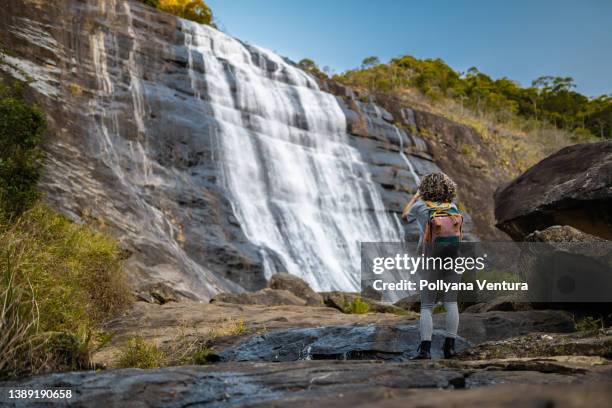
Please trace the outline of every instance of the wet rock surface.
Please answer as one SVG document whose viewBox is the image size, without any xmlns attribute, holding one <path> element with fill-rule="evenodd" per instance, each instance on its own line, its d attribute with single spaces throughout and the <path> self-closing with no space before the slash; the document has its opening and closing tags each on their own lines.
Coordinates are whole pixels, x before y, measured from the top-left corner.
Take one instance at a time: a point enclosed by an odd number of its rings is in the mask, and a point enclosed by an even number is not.
<svg viewBox="0 0 612 408">
<path fill-rule="evenodd" d="M 160 304 L 137 302 L 130 313 L 108 324 L 104 331 L 113 334 L 110 343 L 93 357 L 96 363 L 112 367 L 117 351 L 128 339 L 138 336 L 162 346 L 175 341 L 175 335 L 186 327 L 193 327 L 197 335 L 207 336 L 210 330 L 224 333 L 224 326 L 240 320 L 243 327 L 239 333 L 229 332 L 209 338 L 213 349 L 212 362 L 203 366 L 168 367 L 150 370 L 129 369 L 53 374 L 2 383 L 0 387 L 23 388 L 43 388 L 56 387 L 75 390 L 75 397 L 69 402 L 37 403 L 37 406 L 78 406 L 173 407 L 196 406 L 228 407 L 245 406 L 394 406 L 417 403 L 428 406 L 446 406 L 454 401 L 483 401 L 487 406 L 501 401 L 508 404 L 519 403 L 523 406 L 542 406 L 542 401 L 568 402 L 567 393 L 560 401 L 547 394 L 554 384 L 573 387 L 573 399 L 583 395 L 587 383 L 593 402 L 608 395 L 606 390 L 595 385 L 601 382 L 607 386 L 612 378 L 612 364 L 602 353 L 580 354 L 588 347 L 607 347 L 609 334 L 600 338 L 561 334 L 571 330 L 572 320 L 566 313 L 553 311 L 461 313 L 460 335 L 469 341 L 459 340 L 457 345 L 462 357 L 454 360 L 406 361 L 414 352 L 419 340 L 417 319 L 387 313 L 347 314 L 330 307 L 246 305 L 223 303 L 175 302 Z M 574 355 L 543 356 L 521 350 L 536 350 L 536 345 L 564 344 L 570 348 L 575 342 Z M 548 395 L 545 399 L 531 399 L 524 395 L 511 399 L 504 386 L 520 387 L 528 384 L 537 395 Z M 432 350 L 434 357 L 439 357 L 443 333 L 436 330 Z M 436 314 L 434 318 L 436 328 L 444 327 L 444 314 Z M 7 401 L 7 406 L 32 406 L 29 401 Z M 491 354 L 491 350 L 506 350 L 506 354 Z"/>
<path fill-rule="evenodd" d="M 420 340 L 418 325 L 379 326 L 372 325 L 362 326 L 332 326 L 276 331 L 251 337 L 246 341 L 219 354 L 219 358 L 223 361 L 286 361 L 309 360 L 366 360 L 405 361 L 416 355 Z M 437 359 L 442 358 L 442 347 L 445 335 L 444 331 L 436 330 L 432 339 L 432 358 Z M 469 347 L 469 343 L 459 337 L 456 341 L 456 351 L 462 351 Z"/>
<path fill-rule="evenodd" d="M 550 406 L 547 401 L 558 401 L 560 406 L 584 406 L 585 399 L 604 407 L 610 396 L 609 385 L 611 365 L 593 365 L 589 362 L 522 360 L 496 360 L 473 363 L 448 361 L 437 363 L 429 362 L 387 363 L 368 361 L 304 361 L 288 363 L 223 363 L 207 366 L 178 367 L 149 370 L 128 369 L 96 373 L 91 372 L 61 374 L 39 377 L 3 384 L 10 387 L 28 388 L 55 387 L 77 390 L 69 406 L 185 407 L 190 406 L 233 407 L 238 406 L 402 406 L 414 404 L 441 407 L 460 402 L 491 406 Z M 18 401 L 9 406 L 30 406 L 27 401 Z M 449 391 L 468 387 L 470 391 Z M 37 406 L 57 406 L 56 402 Z M 555 384 L 564 386 L 556 389 Z"/>
<path fill-rule="evenodd" d="M 584 144 L 567 147 L 541 161 L 504 187 L 499 189 L 495 195 L 495 214 L 498 227 L 516 240 L 522 240 L 529 234 L 537 230 L 542 230 L 555 225 L 568 225 L 586 233 L 612 240 L 612 142 L 606 141 L 597 143 Z"/>
<path fill-rule="evenodd" d="M 316 400 L 316 407 L 334 407 L 338 406 L 357 407 L 393 407 L 416 406 L 438 407 L 442 408 L 450 406 L 459 407 L 483 406 L 490 407 L 512 407 L 516 406 L 529 408 L 550 407 L 583 407 L 592 404 L 605 404 L 610 398 L 610 392 L 604 384 L 590 385 L 558 386 L 549 386 L 526 385 L 524 383 L 519 386 L 515 384 L 455 392 L 447 390 L 399 390 L 391 388 L 387 388 L 371 392 L 365 391 L 348 394 L 341 393 L 333 397 L 327 397 Z M 292 407 L 312 407 L 312 403 L 306 399 L 289 401 Z M 266 403 L 248 405 L 255 407 L 266 406 Z"/>
<path fill-rule="evenodd" d="M 347 314 L 330 307 L 244 305 L 225 303 L 180 302 L 161 305 L 138 302 L 129 314 L 110 322 L 103 328 L 105 332 L 113 334 L 111 342 L 93 355 L 94 363 L 110 367 L 116 367 L 117 355 L 122 345 L 134 337 L 141 337 L 163 347 L 175 343 L 177 334 L 189 329 L 190 335 L 208 340 L 215 354 L 219 355 L 248 341 L 256 342 L 261 346 L 258 352 L 262 355 L 273 355 L 272 347 L 284 347 L 288 354 L 298 355 L 307 345 L 318 344 L 327 347 L 326 354 L 339 356 L 343 353 L 350 351 L 353 343 L 350 336 L 340 343 L 334 344 L 330 339 L 346 336 L 350 333 L 362 342 L 362 349 L 390 351 L 392 355 L 381 354 L 381 358 L 391 359 L 403 357 L 392 353 L 405 353 L 416 347 L 415 329 L 407 328 L 418 324 L 418 315 L 411 312 L 407 316 L 387 313 Z M 574 322 L 569 314 L 559 311 L 534 310 L 522 312 L 461 313 L 459 336 L 474 344 L 515 337 L 535 332 L 550 333 L 563 333 L 574 331 Z M 445 328 L 445 314 L 435 314 L 434 319 L 435 328 Z M 395 335 L 402 337 L 404 342 L 393 344 Z M 238 334 L 232 330 L 238 324 L 244 327 Z M 309 338 L 301 338 L 302 334 L 295 329 L 304 329 Z M 334 347 L 341 351 L 334 352 Z"/>
</svg>

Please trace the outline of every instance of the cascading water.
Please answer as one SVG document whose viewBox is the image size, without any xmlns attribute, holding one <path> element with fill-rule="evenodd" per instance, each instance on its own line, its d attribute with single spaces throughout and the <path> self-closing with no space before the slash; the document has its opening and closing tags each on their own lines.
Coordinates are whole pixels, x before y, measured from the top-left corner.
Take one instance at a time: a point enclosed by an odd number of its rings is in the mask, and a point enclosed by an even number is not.
<svg viewBox="0 0 612 408">
<path fill-rule="evenodd" d="M 335 97 L 321 91 L 311 77 L 276 55 L 266 50 L 242 43 L 212 28 L 181 20 L 189 57 L 189 72 L 193 94 L 212 110 L 217 125 L 216 134 L 222 152 L 219 158 L 225 188 L 229 191 L 235 213 L 247 237 L 265 251 L 278 257 L 289 272 L 305 279 L 317 290 L 354 290 L 359 288 L 360 242 L 375 241 L 400 241 L 400 231 L 385 210 L 380 195 L 356 149 L 350 145 L 346 133 L 346 119 Z"/>
<path fill-rule="evenodd" d="M 0 34 L 17 45 L 12 55 L 0 54 L 2 72 L 19 79 L 29 79 L 38 102 L 51 117 L 46 167 L 41 185 L 50 204 L 75 221 L 99 220 L 110 233 L 116 234 L 128 254 L 125 265 L 136 292 L 146 297 L 170 290 L 175 296 L 206 300 L 221 291 L 257 290 L 273 272 L 287 271 L 304 278 L 316 289 L 355 290 L 359 285 L 360 241 L 399 241 L 404 228 L 410 237 L 416 232 L 413 224 L 401 225 L 396 214 L 407 197 L 405 186 L 418 184 L 420 174 L 439 169 L 429 158 L 426 143 L 416 134 L 410 137 L 392 124 L 397 120 L 416 128 L 416 114 L 409 109 L 401 109 L 399 119 L 371 103 L 342 100 L 320 90 L 315 80 L 291 63 L 266 50 L 244 44 L 209 27 L 190 23 L 157 11 L 136 0 L 69 0 L 56 7 L 44 1 L 39 9 L 13 7 Z"/>
</svg>

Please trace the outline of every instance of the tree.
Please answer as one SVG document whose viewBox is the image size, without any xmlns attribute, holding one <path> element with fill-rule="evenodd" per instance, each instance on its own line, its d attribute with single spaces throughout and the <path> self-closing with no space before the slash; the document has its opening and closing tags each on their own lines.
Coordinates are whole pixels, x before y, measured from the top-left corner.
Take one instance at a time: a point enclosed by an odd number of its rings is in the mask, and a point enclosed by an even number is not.
<svg viewBox="0 0 612 408">
<path fill-rule="evenodd" d="M 530 87 L 524 88 L 518 83 L 508 78 L 494 79 L 472 66 L 464 73 L 457 72 L 441 59 L 419 59 L 409 55 L 393 58 L 388 64 L 382 64 L 377 57 L 366 57 L 359 69 L 349 70 L 339 75 L 334 75 L 334 79 L 347 85 L 373 93 L 399 92 L 399 97 L 408 88 L 412 88 L 431 99 L 451 99 L 461 103 L 461 109 L 470 108 L 476 113 L 489 115 L 499 122 L 507 122 L 522 118 L 532 119 L 552 124 L 557 127 L 572 131 L 586 132 L 606 138 L 612 131 L 612 103 L 609 96 L 591 99 L 577 92 L 573 77 L 563 76 L 542 76 L 535 79 Z"/>
<path fill-rule="evenodd" d="M 304 58 L 298 62 L 298 66 L 305 71 L 308 72 L 314 76 L 318 78 L 323 79 L 328 78 L 328 74 L 320 70 L 316 63 L 313 60 L 309 58 Z"/>
<path fill-rule="evenodd" d="M 592 133 L 602 138 L 612 138 L 612 95 L 604 95 L 593 99 L 589 103 L 589 110 L 585 118 L 585 127 Z"/>
<path fill-rule="evenodd" d="M 362 69 L 366 69 L 380 64 L 380 61 L 378 57 L 374 56 L 369 56 L 371 57 L 366 57 L 362 62 Z"/>
<path fill-rule="evenodd" d="M 203 0 L 141 0 L 146 4 L 171 14 L 202 24 L 213 25 L 213 17 L 211 9 L 208 6 Z"/>
</svg>

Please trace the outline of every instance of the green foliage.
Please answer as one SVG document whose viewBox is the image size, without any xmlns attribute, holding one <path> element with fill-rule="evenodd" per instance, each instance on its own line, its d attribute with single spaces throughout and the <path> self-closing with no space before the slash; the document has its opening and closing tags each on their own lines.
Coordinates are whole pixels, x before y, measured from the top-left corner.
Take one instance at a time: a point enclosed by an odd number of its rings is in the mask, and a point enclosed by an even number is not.
<svg viewBox="0 0 612 408">
<path fill-rule="evenodd" d="M 91 332 L 82 331 L 78 333 L 66 332 L 50 332 L 42 334 L 40 337 L 44 339 L 41 346 L 35 354 L 35 365 L 33 366 L 34 372 L 49 371 L 71 371 L 90 368 L 91 353 L 94 348 Z"/>
<path fill-rule="evenodd" d="M 43 205 L 38 204 L 33 208 L 25 213 L 12 225 L 6 225 L 0 228 L 0 253 L 2 262 L 0 266 L 4 275 L 9 268 L 13 269 L 19 282 L 26 282 L 31 285 L 40 315 L 40 331 L 61 331 L 72 332 L 87 331 L 109 318 L 114 317 L 125 309 L 130 301 L 130 294 L 123 273 L 120 247 L 117 242 L 83 225 L 74 224 L 64 217 L 52 211 Z"/>
<path fill-rule="evenodd" d="M 177 16 L 186 19 L 194 21 L 201 24 L 214 25 L 212 11 L 203 0 L 141 0 L 146 4 L 160 10 Z"/>
<path fill-rule="evenodd" d="M 0 299 L 2 306 L 0 315 L 0 378 L 50 371 L 80 369 L 89 366 L 89 356 L 95 342 L 91 335 L 99 324 L 123 311 L 129 303 L 130 295 L 122 271 L 119 246 L 115 241 L 91 230 L 87 226 L 75 224 L 41 204 L 36 204 L 38 194 L 36 187 L 42 160 L 40 145 L 45 126 L 44 115 L 23 99 L 22 84 L 0 87 Z"/>
<path fill-rule="evenodd" d="M 574 324 L 576 331 L 586 333 L 598 331 L 604 327 L 602 318 L 595 318 L 591 316 L 587 316 L 578 320 L 574 320 Z"/>
<path fill-rule="evenodd" d="M 136 337 L 131 339 L 130 339 L 120 351 L 119 360 L 119 367 L 124 368 L 138 368 L 145 369 L 156 368 L 162 366 L 165 356 L 163 352 L 159 349 L 157 345 L 140 337 Z"/>
<path fill-rule="evenodd" d="M 308 58 L 305 58 L 299 61 L 298 66 L 305 71 L 320 79 L 327 79 L 328 75 L 320 69 L 317 65 L 313 60 Z"/>
<path fill-rule="evenodd" d="M 23 84 L 16 83 L 9 86 L 0 83 L 0 219 L 16 217 L 31 206 L 38 199 L 39 195 L 37 188 L 41 167 L 42 151 L 40 146 L 46 125 L 44 115 L 35 107 L 25 101 L 23 97 Z"/>
<path fill-rule="evenodd" d="M 443 305 L 439 304 L 435 305 L 432 312 L 435 314 L 445 313 L 445 309 Z"/>
<path fill-rule="evenodd" d="M 376 94 L 393 92 L 400 93 L 408 89 L 415 89 L 433 101 L 450 98 L 479 115 L 494 116 L 499 123 L 506 123 L 518 120 L 529 120 L 552 125 L 560 129 L 605 138 L 612 138 L 612 97 L 607 95 L 596 98 L 589 98 L 575 91 L 573 78 L 544 76 L 534 80 L 530 87 L 523 87 L 508 78 L 494 79 L 472 67 L 466 73 L 457 72 L 440 59 L 418 59 L 409 55 L 393 59 L 384 65 L 375 57 L 366 58 L 359 69 L 349 70 L 333 79 L 352 87 Z"/>
<path fill-rule="evenodd" d="M 28 263 L 33 260 L 28 257 L 29 243 L 24 234 L 15 235 L 13 229 L 8 229 L 0 235 L 0 243 L 3 247 L 0 268 L 1 277 L 0 288 L 0 301 L 2 305 L 0 312 L 0 378 L 6 378 L 52 371 L 67 371 L 88 368 L 90 364 L 90 356 L 95 343 L 92 337 L 92 332 L 89 320 L 79 316 L 82 320 L 70 322 L 73 327 L 80 326 L 79 330 L 60 331 L 63 327 L 53 324 L 58 319 L 52 314 L 59 312 L 50 307 L 45 301 L 39 302 L 36 295 L 40 288 L 38 280 L 32 280 L 25 272 Z M 74 310 L 73 300 L 69 300 L 66 305 L 67 310 Z M 20 228 L 25 226 L 18 221 L 15 228 Z M 52 285 L 60 285 L 60 283 L 48 282 Z M 14 242 L 22 238 L 25 242 Z M 48 269 L 52 265 L 45 265 Z"/>
<path fill-rule="evenodd" d="M 362 68 L 370 68 L 372 67 L 380 64 L 380 61 L 378 57 L 374 56 L 369 56 L 371 57 L 366 57 L 362 62 Z"/>
<path fill-rule="evenodd" d="M 369 312 L 370 308 L 369 303 L 365 301 L 358 297 L 351 301 L 346 303 L 343 308 L 345 313 L 352 314 L 365 314 Z"/>
</svg>

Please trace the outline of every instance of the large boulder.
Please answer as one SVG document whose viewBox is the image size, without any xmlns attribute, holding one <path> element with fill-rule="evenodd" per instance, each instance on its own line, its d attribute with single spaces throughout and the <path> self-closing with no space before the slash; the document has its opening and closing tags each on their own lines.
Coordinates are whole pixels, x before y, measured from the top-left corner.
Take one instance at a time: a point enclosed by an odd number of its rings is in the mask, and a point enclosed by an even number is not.
<svg viewBox="0 0 612 408">
<path fill-rule="evenodd" d="M 305 281 L 298 277 L 287 273 L 277 273 L 271 277 L 268 283 L 268 288 L 276 290 L 286 290 L 292 293 L 299 298 L 306 300 L 306 305 L 311 306 L 323 306 L 323 300 L 322 296 L 314 291 Z"/>
<path fill-rule="evenodd" d="M 521 267 L 520 272 L 523 281 L 529 284 L 528 296 L 534 306 L 540 308 L 557 308 L 575 310 L 588 310 L 606 315 L 609 311 L 612 288 L 612 247 L 609 241 L 580 231 L 570 226 L 551 226 L 543 231 L 536 231 L 526 236 L 525 240 L 531 244 L 525 244 L 521 252 L 519 263 Z"/>
<path fill-rule="evenodd" d="M 306 300 L 298 297 L 287 290 L 276 290 L 267 288 L 255 292 L 233 293 L 221 293 L 215 296 L 209 303 L 215 303 L 219 302 L 236 304 L 251 305 L 279 306 L 284 305 L 306 306 Z"/>
<path fill-rule="evenodd" d="M 522 240 L 531 233 L 555 225 L 569 225 L 587 233 L 612 240 L 612 141 L 598 143 L 582 144 L 567 147 L 543 160 L 504 187 L 497 190 L 495 194 L 495 215 L 498 227 L 516 240 Z"/>
</svg>

